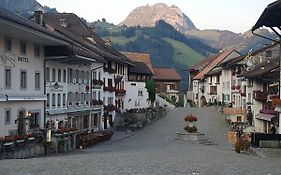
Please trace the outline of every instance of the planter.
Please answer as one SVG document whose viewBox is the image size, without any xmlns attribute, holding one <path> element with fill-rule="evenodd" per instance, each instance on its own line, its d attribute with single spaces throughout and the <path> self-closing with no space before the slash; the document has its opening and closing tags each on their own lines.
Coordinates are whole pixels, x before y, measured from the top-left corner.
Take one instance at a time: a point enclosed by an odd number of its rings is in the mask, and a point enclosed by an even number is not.
<svg viewBox="0 0 281 175">
<path fill-rule="evenodd" d="M 205 140 L 205 134 L 203 133 L 196 132 L 192 133 L 184 132 L 178 132 L 176 133 L 177 135 L 177 140 L 188 141 L 200 141 Z"/>
</svg>

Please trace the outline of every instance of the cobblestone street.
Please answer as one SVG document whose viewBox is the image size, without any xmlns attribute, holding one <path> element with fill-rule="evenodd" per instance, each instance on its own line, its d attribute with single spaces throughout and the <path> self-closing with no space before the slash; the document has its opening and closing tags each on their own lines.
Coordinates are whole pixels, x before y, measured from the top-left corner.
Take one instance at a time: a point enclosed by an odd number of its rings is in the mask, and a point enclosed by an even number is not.
<svg viewBox="0 0 281 175">
<path fill-rule="evenodd" d="M 59 154 L 55 156 L 22 160 L 0 160 L 0 174 L 7 175 L 34 175 L 41 174 L 48 175 L 52 174 L 67 175 L 93 174 L 98 175 L 116 174 L 124 175 L 128 174 L 149 175 L 157 174 L 166 175 L 206 175 L 224 174 L 235 175 L 239 174 L 272 175 L 280 175 L 281 171 L 281 157 L 277 157 L 261 156 L 245 154 L 237 154 L 232 147 L 227 141 L 227 125 L 223 118 L 219 114 L 217 108 L 181 108 L 172 110 L 164 117 L 141 130 L 137 131 L 130 137 L 115 142 L 111 141 L 100 144 L 90 149 L 83 150 L 68 154 Z M 176 132 L 182 130 L 186 124 L 183 120 L 184 116 L 191 113 L 198 116 L 198 125 L 199 131 L 206 133 L 206 137 L 211 141 L 217 143 L 217 145 L 206 145 L 193 142 L 186 142 L 175 140 Z"/>
</svg>

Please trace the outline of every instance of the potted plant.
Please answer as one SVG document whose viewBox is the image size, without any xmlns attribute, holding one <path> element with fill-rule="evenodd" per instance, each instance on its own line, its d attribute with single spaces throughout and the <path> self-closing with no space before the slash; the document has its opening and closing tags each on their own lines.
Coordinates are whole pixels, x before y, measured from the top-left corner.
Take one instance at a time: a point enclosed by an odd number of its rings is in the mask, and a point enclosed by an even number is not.
<svg viewBox="0 0 281 175">
<path fill-rule="evenodd" d="M 192 115 L 187 115 L 184 119 L 187 123 L 188 121 L 188 125 L 184 128 L 187 132 L 192 133 L 197 132 L 197 126 L 196 128 L 195 124 L 197 121 L 198 120 L 196 116 L 194 116 L 191 114 Z"/>
</svg>

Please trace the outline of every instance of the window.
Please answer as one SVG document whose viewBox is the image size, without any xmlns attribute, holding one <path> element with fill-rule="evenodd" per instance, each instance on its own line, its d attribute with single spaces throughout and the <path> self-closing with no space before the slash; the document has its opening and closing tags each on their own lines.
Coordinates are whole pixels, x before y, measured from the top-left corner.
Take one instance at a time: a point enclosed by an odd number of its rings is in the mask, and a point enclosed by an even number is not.
<svg viewBox="0 0 281 175">
<path fill-rule="evenodd" d="M 53 67 L 52 72 L 52 81 L 55 82 L 56 80 L 56 71 Z"/>
<path fill-rule="evenodd" d="M 138 91 L 138 96 L 143 96 L 143 91 Z"/>
<path fill-rule="evenodd" d="M 61 94 L 58 94 L 57 97 L 57 105 L 59 109 L 61 106 Z"/>
<path fill-rule="evenodd" d="M 40 72 L 35 72 L 35 90 L 40 90 Z"/>
<path fill-rule="evenodd" d="M 65 107 L 66 103 L 66 94 L 63 94 L 63 100 L 62 98 L 63 102 L 63 107 Z"/>
<path fill-rule="evenodd" d="M 68 94 L 68 105 L 70 105 L 71 107 L 72 103 L 72 93 L 70 91 Z"/>
<path fill-rule="evenodd" d="M 212 76 L 210 76 L 209 79 L 209 83 L 212 83 Z"/>
<path fill-rule="evenodd" d="M 25 71 L 21 71 L 20 76 L 20 88 L 22 89 L 26 89 L 27 87 L 27 72 Z"/>
<path fill-rule="evenodd" d="M 5 88 L 11 88 L 11 68 L 6 68 L 5 71 Z"/>
<path fill-rule="evenodd" d="M 51 95 L 47 94 L 47 105 L 46 103 L 48 109 L 50 106 L 50 96 Z"/>
<path fill-rule="evenodd" d="M 34 45 L 34 57 L 40 57 L 40 46 L 35 44 Z"/>
<path fill-rule="evenodd" d="M 26 53 L 26 42 L 24 41 L 20 41 L 20 54 L 25 55 Z"/>
<path fill-rule="evenodd" d="M 97 72 L 95 71 L 93 71 L 93 79 L 97 79 Z"/>
<path fill-rule="evenodd" d="M 11 124 L 11 109 L 5 109 L 5 125 L 7 125 Z"/>
<path fill-rule="evenodd" d="M 113 104 L 113 97 L 108 97 L 108 105 Z"/>
<path fill-rule="evenodd" d="M 50 68 L 48 66 L 46 69 L 46 81 L 50 81 Z"/>
<path fill-rule="evenodd" d="M 271 50 L 267 50 L 265 54 L 267 58 L 268 57 L 271 57 L 272 55 L 272 51 Z"/>
<path fill-rule="evenodd" d="M 76 74 L 75 75 L 76 79 L 76 83 L 79 83 L 79 70 L 76 70 Z"/>
<path fill-rule="evenodd" d="M 66 80 L 66 70 L 63 70 L 63 81 L 65 84 Z"/>
<path fill-rule="evenodd" d="M 84 104 L 85 98 L 84 97 L 84 93 L 82 91 L 80 98 L 81 105 L 82 104 Z"/>
<path fill-rule="evenodd" d="M 83 71 L 81 71 L 81 83 L 84 84 L 85 82 L 85 72 Z"/>
<path fill-rule="evenodd" d="M 58 82 L 61 82 L 61 69 L 58 69 L 58 80 L 57 78 Z"/>
<path fill-rule="evenodd" d="M 4 51 L 9 52 L 13 51 L 12 50 L 12 39 L 8 37 L 5 37 L 4 40 Z"/>
<path fill-rule="evenodd" d="M 89 74 L 90 76 L 89 71 L 87 71 L 87 75 L 86 80 L 87 78 L 86 83 L 87 83 L 91 82 L 88 80 L 90 79 Z"/>
<path fill-rule="evenodd" d="M 112 87 L 112 79 L 108 79 L 108 87 Z"/>
<path fill-rule="evenodd" d="M 56 98 L 55 94 L 52 94 L 52 108 L 55 108 L 56 102 Z"/>
<path fill-rule="evenodd" d="M 220 76 L 218 76 L 220 75 L 216 76 L 216 83 L 220 83 Z"/>
<path fill-rule="evenodd" d="M 69 68 L 68 71 L 68 83 L 73 83 L 73 69 Z"/>
</svg>

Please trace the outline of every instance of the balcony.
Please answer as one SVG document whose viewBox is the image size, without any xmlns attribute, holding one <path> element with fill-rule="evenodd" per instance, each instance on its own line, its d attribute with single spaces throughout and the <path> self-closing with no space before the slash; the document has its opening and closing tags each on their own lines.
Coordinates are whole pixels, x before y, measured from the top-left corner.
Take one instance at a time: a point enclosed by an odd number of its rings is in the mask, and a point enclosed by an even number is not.
<svg viewBox="0 0 281 175">
<path fill-rule="evenodd" d="M 107 105 L 104 105 L 104 110 L 110 112 L 112 112 L 117 109 L 116 108 L 113 104 L 108 104 L 110 105 L 105 106 Z"/>
<path fill-rule="evenodd" d="M 91 105 L 95 106 L 99 106 L 103 105 L 103 101 L 101 100 L 92 100 L 91 103 Z"/>
<path fill-rule="evenodd" d="M 253 96 L 254 94 L 253 98 L 258 101 L 266 101 L 267 99 L 267 94 L 268 96 L 267 92 L 258 91 L 254 91 L 254 92 Z"/>
<path fill-rule="evenodd" d="M 106 91 L 111 92 L 115 92 L 116 91 L 115 87 L 110 86 L 108 87 L 104 87 L 103 90 Z"/>
<path fill-rule="evenodd" d="M 116 89 L 116 91 L 115 92 L 117 96 L 124 96 L 126 94 L 126 90 L 122 89 Z"/>
<path fill-rule="evenodd" d="M 114 69 L 106 67 L 104 67 L 104 72 L 107 72 L 111 74 L 118 72 Z"/>
<path fill-rule="evenodd" d="M 94 87 L 98 86 L 98 87 L 102 86 L 104 82 L 102 80 L 98 80 L 94 79 L 92 81 L 92 86 Z"/>
</svg>

